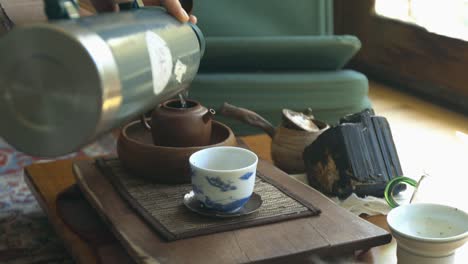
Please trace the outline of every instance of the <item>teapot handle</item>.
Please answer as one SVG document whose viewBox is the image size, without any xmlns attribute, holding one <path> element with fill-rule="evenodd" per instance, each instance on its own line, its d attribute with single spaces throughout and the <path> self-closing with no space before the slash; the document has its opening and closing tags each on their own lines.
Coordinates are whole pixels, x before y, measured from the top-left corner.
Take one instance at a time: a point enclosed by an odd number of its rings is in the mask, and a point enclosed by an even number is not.
<svg viewBox="0 0 468 264">
<path fill-rule="evenodd" d="M 265 132 L 273 139 L 275 133 L 275 129 L 271 123 L 266 120 L 258 114 L 250 110 L 243 108 L 235 106 L 225 102 L 221 108 L 219 112 L 224 116 L 232 118 L 261 129 Z"/>
</svg>

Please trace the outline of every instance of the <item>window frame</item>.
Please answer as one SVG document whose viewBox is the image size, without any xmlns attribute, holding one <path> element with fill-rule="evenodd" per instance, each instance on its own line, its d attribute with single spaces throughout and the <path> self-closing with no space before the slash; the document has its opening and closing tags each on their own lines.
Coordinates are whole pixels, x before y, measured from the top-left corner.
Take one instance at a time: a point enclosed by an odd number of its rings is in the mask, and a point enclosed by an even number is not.
<svg viewBox="0 0 468 264">
<path fill-rule="evenodd" d="M 334 0 L 334 30 L 336 35 L 349 34 L 357 36 L 362 41 L 362 48 L 348 66 L 362 72 L 371 78 L 385 82 L 411 92 L 415 92 L 434 102 L 443 104 L 468 114 L 468 42 L 432 33 L 421 27 L 411 24 L 377 15 L 374 10 L 375 0 L 360 0 L 356 1 L 342 0 Z"/>
</svg>

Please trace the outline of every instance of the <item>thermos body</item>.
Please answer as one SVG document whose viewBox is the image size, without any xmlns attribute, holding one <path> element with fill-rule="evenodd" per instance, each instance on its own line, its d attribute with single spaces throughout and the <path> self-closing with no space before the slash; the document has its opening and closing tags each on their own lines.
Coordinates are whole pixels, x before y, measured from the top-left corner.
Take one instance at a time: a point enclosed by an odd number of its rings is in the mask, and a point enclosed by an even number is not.
<svg viewBox="0 0 468 264">
<path fill-rule="evenodd" d="M 39 156 L 58 156 L 75 151 L 100 135 L 123 124 L 133 118 L 185 90 L 196 75 L 204 48 L 204 38 L 195 25 L 180 23 L 161 8 L 154 7 L 35 25 L 15 29 L 0 39 L 0 136 L 20 151 Z"/>
</svg>

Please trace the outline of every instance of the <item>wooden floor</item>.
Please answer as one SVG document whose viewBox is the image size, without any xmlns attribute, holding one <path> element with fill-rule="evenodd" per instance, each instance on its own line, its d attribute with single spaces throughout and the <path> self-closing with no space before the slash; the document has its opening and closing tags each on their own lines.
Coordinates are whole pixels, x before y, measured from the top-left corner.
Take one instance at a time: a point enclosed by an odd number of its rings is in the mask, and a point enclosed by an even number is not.
<svg viewBox="0 0 468 264">
<path fill-rule="evenodd" d="M 395 143 L 405 176 L 417 179 L 425 172 L 431 176 L 428 181 L 433 183 L 421 190 L 425 201 L 436 201 L 446 203 L 460 207 L 468 211 L 468 202 L 464 193 L 468 184 L 468 117 L 440 107 L 410 95 L 403 93 L 384 85 L 374 82 L 370 82 L 370 95 L 376 114 L 386 117 L 390 124 Z"/>
</svg>

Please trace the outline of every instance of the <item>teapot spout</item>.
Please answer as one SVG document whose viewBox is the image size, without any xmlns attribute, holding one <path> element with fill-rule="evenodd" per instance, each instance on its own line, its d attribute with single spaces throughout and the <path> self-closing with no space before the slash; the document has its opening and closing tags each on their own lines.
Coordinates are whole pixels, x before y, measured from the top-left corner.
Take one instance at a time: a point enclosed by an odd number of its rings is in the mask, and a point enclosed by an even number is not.
<svg viewBox="0 0 468 264">
<path fill-rule="evenodd" d="M 240 121 L 250 125 L 262 129 L 266 133 L 272 138 L 274 137 L 275 133 L 275 129 L 273 125 L 258 114 L 250 110 L 243 108 L 235 106 L 225 102 L 220 110 L 220 114 L 227 117 L 233 118 Z"/>
<path fill-rule="evenodd" d="M 212 120 L 214 116 L 216 113 L 216 111 L 215 110 L 210 108 L 210 110 L 209 108 L 206 114 L 204 114 L 203 119 L 204 123 L 206 123 L 211 120 Z"/>
</svg>

